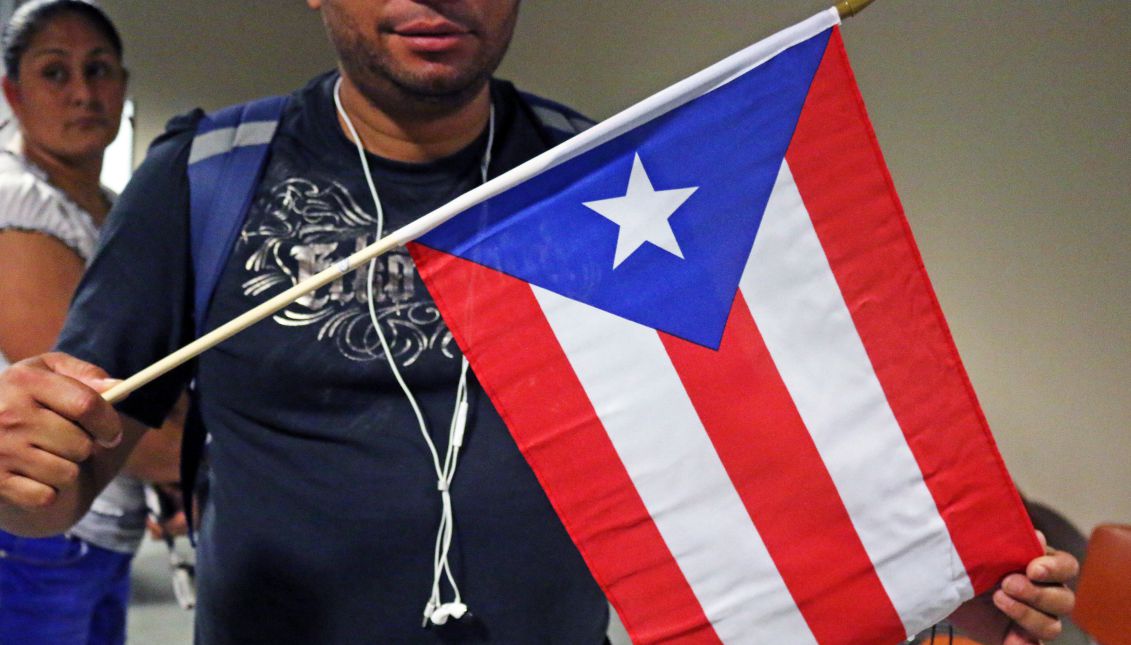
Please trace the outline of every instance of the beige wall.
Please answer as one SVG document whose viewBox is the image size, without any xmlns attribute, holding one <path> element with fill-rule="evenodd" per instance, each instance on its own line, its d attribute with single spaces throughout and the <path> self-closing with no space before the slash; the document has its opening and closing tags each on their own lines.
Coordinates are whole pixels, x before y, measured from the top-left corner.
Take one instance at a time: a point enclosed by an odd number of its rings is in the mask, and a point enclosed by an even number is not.
<svg viewBox="0 0 1131 645">
<path fill-rule="evenodd" d="M 171 116 L 199 107 L 213 109 L 264 95 L 289 92 L 315 74 L 334 67 L 335 59 L 324 35 L 319 15 L 300 0 L 100 0 L 99 4 L 110 14 L 121 31 L 131 76 L 130 94 L 137 104 L 137 159 Z"/>
<path fill-rule="evenodd" d="M 1085 530 L 1104 520 L 1131 522 L 1131 289 L 1131 170 L 1131 70 L 1127 56 L 1131 27 L 1131 5 L 1118 1 L 882 0 L 844 26 L 844 35 L 866 102 L 943 308 L 1008 466 L 1025 493 L 1059 508 Z M 812 0 L 714 1 L 662 0 L 526 0 L 518 35 L 502 74 L 602 118 L 753 41 L 821 9 L 826 3 Z M 103 0 L 103 4 L 122 25 L 134 78 L 140 137 L 147 141 L 171 113 L 196 105 L 215 107 L 263 93 L 284 91 L 333 63 L 318 20 L 299 0 Z"/>
</svg>

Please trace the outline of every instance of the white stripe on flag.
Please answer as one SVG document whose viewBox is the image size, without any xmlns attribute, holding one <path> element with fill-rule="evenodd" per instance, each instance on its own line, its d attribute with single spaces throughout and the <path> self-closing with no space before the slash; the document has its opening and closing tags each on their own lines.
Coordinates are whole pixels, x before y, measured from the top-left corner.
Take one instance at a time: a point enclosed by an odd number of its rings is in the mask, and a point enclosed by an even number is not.
<svg viewBox="0 0 1131 645">
<path fill-rule="evenodd" d="M 720 639 L 725 643 L 816 643 L 783 582 L 688 397 L 655 330 L 532 285 L 535 296 L 655 524 Z"/>
<path fill-rule="evenodd" d="M 787 164 L 784 160 L 742 278 L 740 287 L 781 376 L 836 485 L 854 525 L 888 595 L 906 627 L 919 629 L 946 616 L 947 608 L 973 596 L 971 583 L 874 371 Z"/>
</svg>

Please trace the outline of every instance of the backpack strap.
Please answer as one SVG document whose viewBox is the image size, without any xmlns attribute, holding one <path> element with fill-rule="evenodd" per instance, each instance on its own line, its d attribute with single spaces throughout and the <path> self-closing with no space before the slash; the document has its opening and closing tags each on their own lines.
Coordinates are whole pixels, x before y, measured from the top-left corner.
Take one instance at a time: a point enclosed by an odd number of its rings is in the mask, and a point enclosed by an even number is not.
<svg viewBox="0 0 1131 645">
<path fill-rule="evenodd" d="M 269 97 L 207 114 L 198 121 L 195 136 L 191 145 L 187 169 L 190 201 L 189 231 L 193 281 L 194 330 L 197 337 L 202 334 L 207 312 L 224 265 L 232 250 L 264 170 L 269 148 L 289 97 Z M 194 378 L 189 387 L 190 404 L 183 432 L 180 469 L 182 494 L 189 527 L 189 538 L 195 543 L 192 499 L 197 490 L 204 496 L 206 482 L 197 482 L 208 439 L 200 415 Z"/>
<path fill-rule="evenodd" d="M 556 145 L 593 126 L 595 122 L 582 114 L 564 105 L 527 92 L 520 92 L 520 96 L 530 108 L 539 124 L 548 135 L 552 144 Z"/>
<path fill-rule="evenodd" d="M 190 245 L 194 282 L 194 320 L 196 336 L 201 335 L 211 298 L 261 177 L 270 144 L 288 97 L 270 97 L 241 105 L 233 106 L 205 116 L 199 122 L 191 147 L 188 165 L 190 193 Z"/>
</svg>

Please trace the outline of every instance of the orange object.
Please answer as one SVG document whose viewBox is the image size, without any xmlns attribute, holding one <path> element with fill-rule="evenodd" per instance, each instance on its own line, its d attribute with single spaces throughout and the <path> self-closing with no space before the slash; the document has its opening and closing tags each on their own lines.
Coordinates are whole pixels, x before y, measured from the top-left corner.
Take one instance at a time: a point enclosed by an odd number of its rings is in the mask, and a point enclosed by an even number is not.
<svg viewBox="0 0 1131 645">
<path fill-rule="evenodd" d="M 1077 590 L 1077 604 L 1072 616 L 1079 626 L 1101 645 L 1131 645 L 1131 525 L 1108 524 L 1096 527 L 1089 540 L 1086 558 L 1080 575 Z"/>
</svg>

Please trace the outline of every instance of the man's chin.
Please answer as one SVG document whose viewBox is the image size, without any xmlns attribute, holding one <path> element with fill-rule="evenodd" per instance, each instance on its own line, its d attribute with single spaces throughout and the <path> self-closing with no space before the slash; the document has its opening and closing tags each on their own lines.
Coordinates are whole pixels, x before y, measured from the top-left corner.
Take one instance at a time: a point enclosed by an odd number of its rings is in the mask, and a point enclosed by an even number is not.
<svg viewBox="0 0 1131 645">
<path fill-rule="evenodd" d="M 429 104 L 451 106 L 459 106 L 468 103 L 480 93 L 487 82 L 487 77 L 481 75 L 439 74 L 429 74 L 405 78 L 393 78 L 393 83 L 406 98 Z"/>
</svg>

